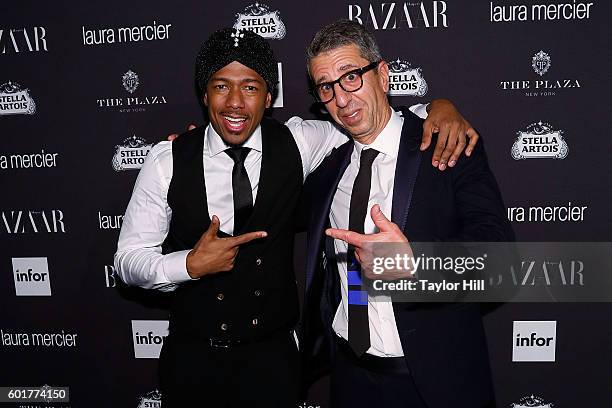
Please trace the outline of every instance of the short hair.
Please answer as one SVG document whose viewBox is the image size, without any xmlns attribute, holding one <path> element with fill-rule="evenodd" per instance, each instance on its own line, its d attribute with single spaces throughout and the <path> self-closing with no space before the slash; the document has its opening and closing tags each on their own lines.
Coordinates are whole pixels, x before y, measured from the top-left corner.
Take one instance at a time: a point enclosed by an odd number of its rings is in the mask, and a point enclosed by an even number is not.
<svg viewBox="0 0 612 408">
<path fill-rule="evenodd" d="M 354 45 L 358 47 L 361 56 L 370 62 L 382 60 L 380 50 L 373 35 L 359 23 L 349 20 L 339 20 L 327 25 L 318 31 L 314 36 L 307 50 L 307 68 L 310 75 L 309 67 L 311 60 L 320 54 L 330 51 L 343 46 Z"/>
</svg>

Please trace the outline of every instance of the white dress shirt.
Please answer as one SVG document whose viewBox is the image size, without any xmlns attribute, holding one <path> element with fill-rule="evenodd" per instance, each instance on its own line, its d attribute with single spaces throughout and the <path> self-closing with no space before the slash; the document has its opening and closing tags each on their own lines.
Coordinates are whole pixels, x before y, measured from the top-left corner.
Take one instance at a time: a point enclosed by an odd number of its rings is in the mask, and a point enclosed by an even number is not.
<svg viewBox="0 0 612 408">
<path fill-rule="evenodd" d="M 186 269 L 186 257 L 189 250 L 175 252 L 163 255 L 161 246 L 168 233 L 172 212 L 167 202 L 167 194 L 173 171 L 171 142 L 163 141 L 154 146 L 149 153 L 138 176 L 124 217 L 114 261 L 116 271 L 124 282 L 131 285 L 168 291 L 176 289 L 180 283 L 191 280 Z M 228 148 L 212 126 L 208 126 L 205 132 L 203 155 L 204 172 L 206 181 L 208 211 L 210 215 L 217 215 L 220 220 L 220 229 L 229 234 L 233 234 L 233 195 L 231 187 L 233 160 L 222 151 Z M 313 171 L 334 148 L 346 142 L 348 138 L 329 122 L 309 120 L 293 117 L 285 123 L 293 135 L 302 161 L 304 178 Z M 243 146 L 251 148 L 245 160 L 245 166 L 253 191 L 253 202 L 256 202 L 262 155 L 261 130 L 259 126 Z M 410 109 L 422 118 L 427 118 L 426 105 L 414 105 Z"/>
<path fill-rule="evenodd" d="M 372 164 L 372 173 L 371 186 L 363 232 L 367 234 L 378 232 L 370 215 L 370 210 L 375 204 L 379 204 L 382 211 L 387 218 L 391 220 L 395 171 L 403 122 L 403 118 L 400 113 L 392 111 L 391 118 L 383 130 L 371 144 L 365 146 L 355 141 L 350 163 L 340 181 L 332 202 L 330 217 L 330 223 L 333 228 L 348 229 L 350 202 L 353 184 L 359 170 L 361 152 L 365 149 L 375 149 L 380 152 Z M 368 354 L 385 357 L 395 357 L 404 356 L 396 324 L 391 299 L 387 296 L 368 296 L 368 311 L 371 348 L 367 349 Z M 332 326 L 336 334 L 348 340 L 348 291 L 346 255 L 348 247 L 346 242 L 336 239 L 334 245 L 337 257 L 338 271 L 340 275 L 342 300 L 336 312 Z"/>
</svg>

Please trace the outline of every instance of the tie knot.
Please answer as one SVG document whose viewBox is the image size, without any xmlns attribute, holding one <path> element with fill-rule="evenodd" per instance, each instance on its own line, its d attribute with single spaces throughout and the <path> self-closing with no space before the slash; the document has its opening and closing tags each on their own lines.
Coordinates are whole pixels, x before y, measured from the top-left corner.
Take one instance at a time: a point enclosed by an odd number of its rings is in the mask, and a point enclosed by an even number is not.
<svg viewBox="0 0 612 408">
<path fill-rule="evenodd" d="M 226 149 L 225 152 L 234 162 L 235 163 L 243 163 L 247 156 L 250 150 L 250 148 L 244 147 L 231 147 L 233 148 Z"/>
<path fill-rule="evenodd" d="M 373 162 L 379 153 L 380 152 L 374 149 L 364 149 L 361 151 L 360 162 L 360 167 L 371 167 Z"/>
</svg>

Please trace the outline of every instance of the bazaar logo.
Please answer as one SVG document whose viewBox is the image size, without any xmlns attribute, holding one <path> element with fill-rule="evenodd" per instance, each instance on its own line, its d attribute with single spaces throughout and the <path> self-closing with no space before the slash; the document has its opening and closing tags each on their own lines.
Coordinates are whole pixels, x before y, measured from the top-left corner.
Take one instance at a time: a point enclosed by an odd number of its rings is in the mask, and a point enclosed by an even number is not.
<svg viewBox="0 0 612 408">
<path fill-rule="evenodd" d="M 426 94 L 428 90 L 428 86 L 420 68 L 416 67 L 413 68 L 409 62 L 398 59 L 388 64 L 389 70 L 389 95 L 394 96 L 408 95 L 415 96 L 422 96 Z"/>
<path fill-rule="evenodd" d="M 19 84 L 10 81 L 0 86 L 0 115 L 9 115 L 24 114 L 31 115 L 36 112 L 36 105 L 29 93 L 29 89 L 22 89 Z"/>
<path fill-rule="evenodd" d="M 512 408 L 553 408 L 554 404 L 550 403 L 546 403 L 542 398 L 532 395 L 530 396 L 521 398 L 518 403 L 513 403 L 509 406 Z"/>
<path fill-rule="evenodd" d="M 286 33 L 286 29 L 278 11 L 271 11 L 267 5 L 256 3 L 253 5 L 247 6 L 242 13 L 237 13 L 236 16 L 237 19 L 233 27 L 237 29 L 244 29 L 252 31 L 261 36 L 268 39 L 281 39 L 285 37 Z"/>
<path fill-rule="evenodd" d="M 161 400 L 162 396 L 161 392 L 156 389 L 155 390 L 147 393 L 141 396 L 140 397 L 139 404 L 137 408 L 162 408 L 162 402 Z"/>
<path fill-rule="evenodd" d="M 532 57 L 532 66 L 535 72 L 541 76 L 543 76 L 547 72 L 551 65 L 551 60 L 550 56 L 546 53 L 541 50 Z"/>
<path fill-rule="evenodd" d="M 115 146 L 115 153 L 113 157 L 112 164 L 114 170 L 119 171 L 140 169 L 153 145 L 149 143 L 144 139 L 135 135 L 125 139 L 122 144 Z"/>
<path fill-rule="evenodd" d="M 568 154 L 568 145 L 564 139 L 562 130 L 554 130 L 551 125 L 540 121 L 540 122 L 529 125 L 526 130 L 517 132 L 518 136 L 512 147 L 511 152 L 512 157 L 516 160 L 521 160 L 531 158 L 542 158 L 565 159 Z"/>
<path fill-rule="evenodd" d="M 122 83 L 126 91 L 127 91 L 131 94 L 136 90 L 139 84 L 139 78 L 137 74 L 131 70 L 128 70 L 122 77 Z"/>
</svg>

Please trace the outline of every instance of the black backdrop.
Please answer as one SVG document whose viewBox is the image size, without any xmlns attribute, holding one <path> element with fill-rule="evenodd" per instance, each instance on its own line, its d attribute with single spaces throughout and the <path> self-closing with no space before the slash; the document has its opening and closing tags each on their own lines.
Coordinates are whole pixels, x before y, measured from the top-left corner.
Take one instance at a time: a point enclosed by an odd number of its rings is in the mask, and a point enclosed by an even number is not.
<svg viewBox="0 0 612 408">
<path fill-rule="evenodd" d="M 109 0 L 93 4 L 86 2 L 4 2 L 0 7 L 0 169 L 2 192 L 0 208 L 0 386 L 70 386 L 71 402 L 56 406 L 122 407 L 157 406 L 156 358 L 136 358 L 156 351 L 167 315 L 163 308 L 165 297 L 143 291 L 121 289 L 111 270 L 120 221 L 137 174 L 137 164 L 151 145 L 190 122 L 200 122 L 202 115 L 193 86 L 193 61 L 200 43 L 215 29 L 236 23 L 238 13 L 258 8 L 254 3 L 237 0 L 220 2 L 188 1 L 124 2 Z M 338 18 L 356 18 L 373 30 L 388 61 L 409 62 L 414 71 L 397 74 L 402 88 L 426 80 L 427 93 L 391 97 L 394 105 L 408 105 L 441 97 L 450 98 L 481 133 L 520 241 L 610 241 L 610 181 L 607 168 L 612 145 L 608 122 L 611 62 L 609 17 L 612 7 L 607 1 L 556 0 L 379 2 L 371 0 L 287 2 L 269 0 L 257 16 L 246 16 L 246 22 L 268 33 L 286 32 L 283 38 L 269 40 L 282 64 L 282 105 L 269 113 L 282 121 L 295 114 L 310 118 L 317 112 L 307 92 L 304 49 L 317 28 Z M 485 317 L 489 347 L 499 407 L 527 405 L 565 407 L 603 407 L 612 404 L 610 304 L 506 304 Z M 514 331 L 525 321 L 534 321 L 538 335 L 549 335 L 553 325 L 553 346 L 528 363 L 513 355 Z M 510 152 L 522 130 L 529 150 L 539 157 L 515 160 Z M 579 207 L 569 221 L 545 217 L 546 207 Z M 328 406 L 324 381 L 315 388 L 304 406 Z M 295 256 L 299 280 L 303 275 L 303 239 L 299 237 Z M 114 170 L 113 156 L 123 159 L 130 169 Z M 550 157 L 562 149 L 563 140 L 569 149 L 565 158 Z M 30 268 L 30 278 L 20 275 Z"/>
</svg>

